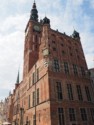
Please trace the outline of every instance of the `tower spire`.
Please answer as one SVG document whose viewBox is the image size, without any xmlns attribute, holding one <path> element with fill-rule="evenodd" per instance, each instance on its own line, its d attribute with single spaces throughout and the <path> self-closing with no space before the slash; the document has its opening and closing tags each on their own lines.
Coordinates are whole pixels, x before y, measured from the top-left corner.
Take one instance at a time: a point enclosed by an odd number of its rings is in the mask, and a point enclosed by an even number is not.
<svg viewBox="0 0 94 125">
<path fill-rule="evenodd" d="M 34 0 L 34 4 L 35 3 L 37 2 Z"/>
<path fill-rule="evenodd" d="M 35 0 L 34 0 L 33 7 L 34 8 L 36 9 L 36 5 Z"/>
<path fill-rule="evenodd" d="M 37 21 L 38 21 L 38 13 L 35 0 L 34 1 L 31 12 L 30 19 L 30 20 Z"/>
<path fill-rule="evenodd" d="M 16 83 L 19 83 L 19 70 L 18 73 Z"/>
</svg>

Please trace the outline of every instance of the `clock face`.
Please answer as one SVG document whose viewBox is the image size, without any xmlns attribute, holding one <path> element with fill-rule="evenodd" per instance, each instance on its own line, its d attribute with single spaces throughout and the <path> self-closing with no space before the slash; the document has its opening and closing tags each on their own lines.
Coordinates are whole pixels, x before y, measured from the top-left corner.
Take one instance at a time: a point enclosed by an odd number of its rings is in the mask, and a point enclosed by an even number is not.
<svg viewBox="0 0 94 125">
<path fill-rule="evenodd" d="M 37 25 L 35 25 L 34 28 L 35 31 L 40 31 L 40 27 Z"/>
<path fill-rule="evenodd" d="M 48 56 L 49 54 L 49 50 L 47 48 L 43 50 L 43 54 L 44 56 Z"/>
</svg>

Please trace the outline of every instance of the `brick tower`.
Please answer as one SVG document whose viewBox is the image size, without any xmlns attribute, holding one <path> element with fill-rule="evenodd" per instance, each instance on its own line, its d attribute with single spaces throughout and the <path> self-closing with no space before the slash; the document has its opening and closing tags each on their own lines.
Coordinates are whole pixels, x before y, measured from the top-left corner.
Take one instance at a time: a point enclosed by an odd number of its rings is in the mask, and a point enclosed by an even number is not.
<svg viewBox="0 0 94 125">
<path fill-rule="evenodd" d="M 26 34 L 25 38 L 24 55 L 24 63 L 23 80 L 21 84 L 20 85 L 20 108 L 24 110 L 23 118 L 19 116 L 21 123 L 21 124 L 36 125 L 94 125 L 94 95 L 91 87 L 91 83 L 90 78 L 88 74 L 88 70 L 81 43 L 79 33 L 75 30 L 71 36 L 66 35 L 65 33 L 61 33 L 50 28 L 50 21 L 46 16 L 43 20 L 39 21 L 38 20 L 38 12 L 36 7 L 36 3 L 34 2 L 31 12 L 30 18 L 26 27 L 25 34 Z"/>
</svg>

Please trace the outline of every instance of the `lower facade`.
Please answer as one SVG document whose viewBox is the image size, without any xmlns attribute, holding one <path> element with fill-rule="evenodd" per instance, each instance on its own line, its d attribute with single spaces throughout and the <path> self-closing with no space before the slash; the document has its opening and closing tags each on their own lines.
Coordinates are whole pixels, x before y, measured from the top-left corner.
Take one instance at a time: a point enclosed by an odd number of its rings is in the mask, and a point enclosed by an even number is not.
<svg viewBox="0 0 94 125">
<path fill-rule="evenodd" d="M 53 102 L 48 101 L 43 104 L 41 104 L 35 107 L 29 108 L 31 109 L 26 110 L 22 116 L 20 114 L 14 117 L 14 125 L 94 125 L 94 104 L 90 104 L 85 102 L 85 103 L 83 102 L 80 104 L 77 102 L 72 101 L 70 102 L 66 102 L 68 101 L 53 103 L 55 102 Z M 78 106 L 80 105 L 80 107 Z"/>
</svg>

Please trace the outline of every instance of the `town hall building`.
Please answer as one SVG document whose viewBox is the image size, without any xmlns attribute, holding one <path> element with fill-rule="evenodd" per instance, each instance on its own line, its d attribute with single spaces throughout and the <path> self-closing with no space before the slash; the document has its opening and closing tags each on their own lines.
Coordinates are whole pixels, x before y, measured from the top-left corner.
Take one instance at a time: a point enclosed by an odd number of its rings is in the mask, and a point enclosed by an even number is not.
<svg viewBox="0 0 94 125">
<path fill-rule="evenodd" d="M 13 116 L 12 120 L 13 124 L 18 125 L 94 125 L 94 94 L 91 86 L 91 82 L 83 50 L 80 39 L 80 34 L 75 30 L 71 36 L 67 35 L 51 28 L 50 20 L 46 17 L 42 20 L 39 21 L 38 16 L 38 12 L 35 1 L 34 3 L 31 12 L 30 18 L 27 24 L 25 31 L 24 54 L 23 76 L 23 80 L 19 83 L 19 75 L 12 95 Z"/>
</svg>

